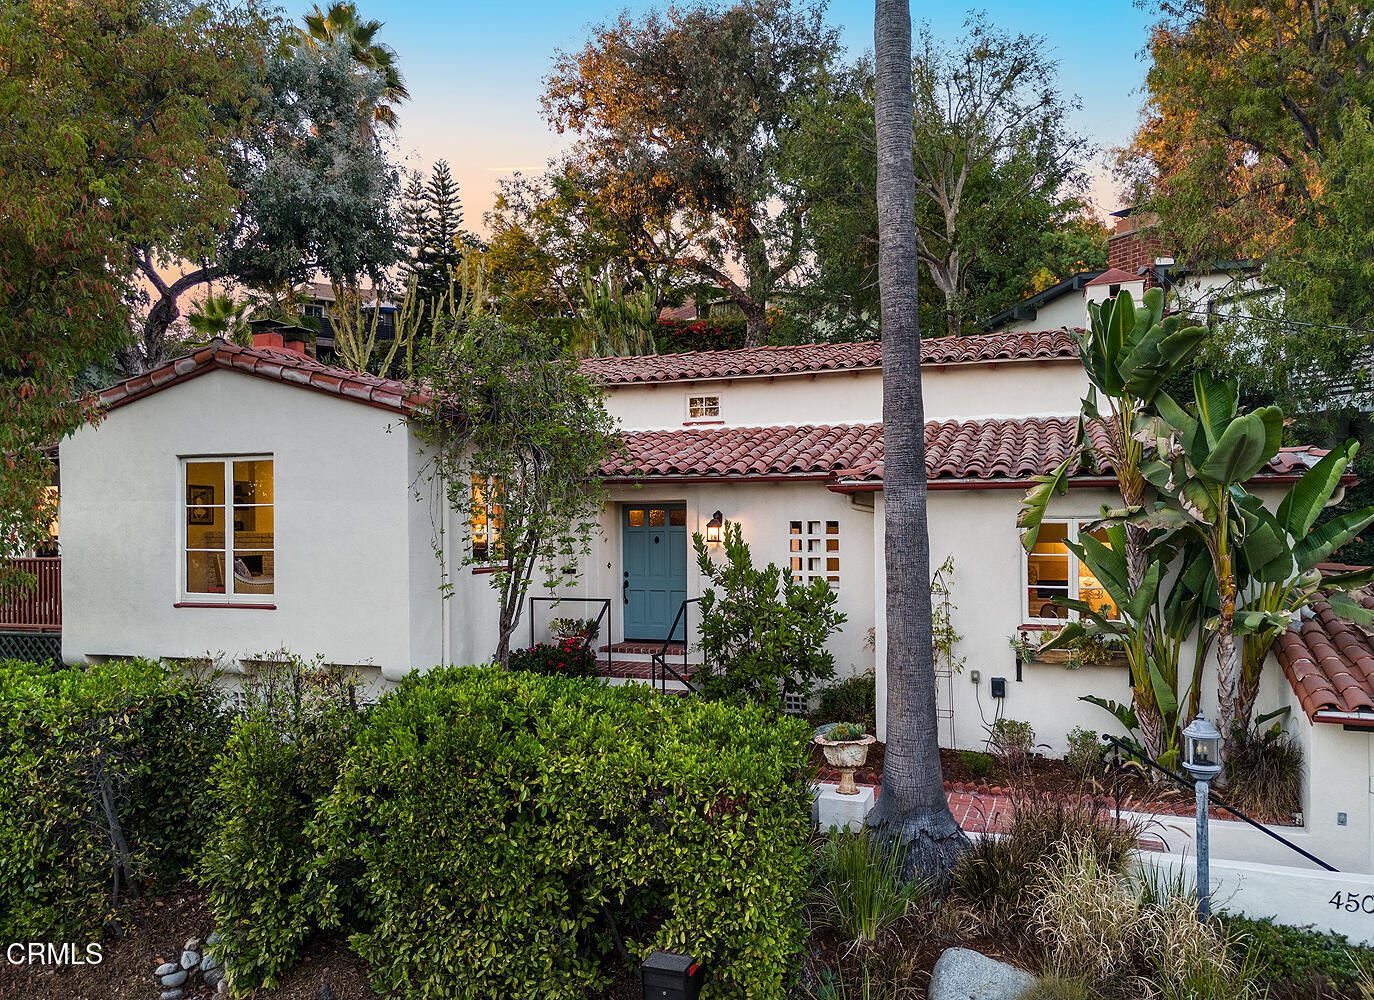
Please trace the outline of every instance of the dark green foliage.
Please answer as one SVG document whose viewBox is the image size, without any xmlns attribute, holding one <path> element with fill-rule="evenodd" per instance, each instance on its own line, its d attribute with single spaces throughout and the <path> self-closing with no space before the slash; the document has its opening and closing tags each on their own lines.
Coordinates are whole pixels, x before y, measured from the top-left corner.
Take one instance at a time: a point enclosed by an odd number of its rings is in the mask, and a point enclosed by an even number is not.
<svg viewBox="0 0 1374 1000">
<path fill-rule="evenodd" d="M 96 798 L 105 776 L 128 852 L 120 892 L 165 886 L 200 853 L 210 824 L 209 769 L 228 728 L 209 689 L 156 663 L 137 661 L 58 670 L 8 660 L 0 665 L 0 769 L 7 777 L 0 784 L 0 937 L 9 941 L 97 937 L 116 913 L 113 875 L 117 861 L 105 812 Z"/>
<path fill-rule="evenodd" d="M 818 578 L 806 585 L 795 582 L 790 573 L 771 563 L 757 570 L 738 524 L 727 522 L 724 531 L 725 562 L 716 562 L 699 533 L 692 538 L 701 574 L 712 584 L 704 589 L 701 601 L 700 645 L 705 661 L 698 675 L 704 693 L 713 698 L 748 699 L 780 709 L 786 693 L 809 698 L 816 684 L 834 676 L 834 657 L 826 648 L 827 639 L 848 619 L 835 609 L 836 595 L 825 580 Z"/>
<path fill-rule="evenodd" d="M 1263 821 L 1286 820 L 1302 808 L 1304 754 L 1301 745 L 1277 724 L 1263 729 L 1235 730 L 1225 760 L 1226 783 L 1224 793 L 1225 800 L 1255 818 Z"/>
<path fill-rule="evenodd" d="M 976 751 L 962 750 L 958 754 L 960 762 L 968 773 L 975 779 L 985 778 L 991 773 L 994 762 L 992 755 Z"/>
<path fill-rule="evenodd" d="M 865 727 L 867 732 L 873 732 L 876 727 L 875 671 L 870 670 L 865 673 L 849 677 L 823 690 L 820 696 L 819 721 L 853 720 Z"/>
<path fill-rule="evenodd" d="M 553 643 L 542 643 L 530 648 L 512 651 L 508 669 L 546 675 L 589 678 L 595 674 L 595 655 L 587 644 L 573 640 L 565 640 Z"/>
<path fill-rule="evenodd" d="M 250 707 L 237 723 L 214 773 L 218 815 L 197 876 L 210 895 L 209 904 L 224 939 L 216 949 L 236 990 L 270 987 L 294 962 L 303 943 L 321 922 L 337 919 L 331 907 L 339 902 L 322 903 L 306 884 L 306 867 L 316 852 L 308 831 L 323 798 L 333 790 L 339 771 L 364 722 L 348 680 L 329 668 L 289 661 L 281 667 L 270 667 L 250 694 Z"/>
<path fill-rule="evenodd" d="M 744 346 L 746 333 L 744 319 L 730 319 L 720 320 L 683 320 L 661 319 L 655 331 L 655 343 L 660 353 L 681 353 L 688 352 L 738 349 Z"/>
<path fill-rule="evenodd" d="M 1068 735 L 1068 749 L 1065 755 L 1065 760 L 1081 777 L 1086 777 L 1102 769 L 1106 762 L 1107 752 L 1105 744 L 1101 741 L 1098 732 L 1075 726 Z"/>
<path fill-rule="evenodd" d="M 1238 956 L 1251 951 L 1259 957 L 1259 975 L 1275 998 L 1325 996 L 1334 991 L 1351 991 L 1357 983 L 1361 965 L 1367 968 L 1374 962 L 1374 949 L 1354 944 L 1344 935 L 1317 931 L 1310 927 L 1293 927 L 1277 923 L 1270 918 L 1260 920 L 1226 914 L 1220 916 Z"/>
<path fill-rule="evenodd" d="M 372 968 L 379 989 L 403 989 L 411 998 L 583 998 L 595 994 L 618 961 L 612 931 L 617 929 L 633 961 L 660 947 L 690 953 L 712 968 L 711 996 L 763 1000 L 780 997 L 803 938 L 802 914 L 809 856 L 808 736 L 806 724 L 756 708 L 654 695 L 645 689 L 470 667 L 440 669 L 409 679 L 379 704 L 320 816 L 319 909 L 349 928 L 347 905 L 338 905 L 353 884 L 359 905 L 351 943 Z"/>
<path fill-rule="evenodd" d="M 984 837 L 976 839 L 957 864 L 950 879 L 954 896 L 980 910 L 988 927 L 1007 931 L 1020 930 L 1027 925 L 1041 876 L 1041 861 L 1054 857 L 1059 844 L 1071 844 L 1077 849 L 1090 848 L 1103 870 L 1119 873 L 1126 871 L 1131 851 L 1136 847 L 1139 831 L 1128 824 L 1117 825 L 1099 803 L 1089 799 L 1070 801 L 1041 797 L 1016 801 L 1011 822 L 1000 838 Z"/>
</svg>

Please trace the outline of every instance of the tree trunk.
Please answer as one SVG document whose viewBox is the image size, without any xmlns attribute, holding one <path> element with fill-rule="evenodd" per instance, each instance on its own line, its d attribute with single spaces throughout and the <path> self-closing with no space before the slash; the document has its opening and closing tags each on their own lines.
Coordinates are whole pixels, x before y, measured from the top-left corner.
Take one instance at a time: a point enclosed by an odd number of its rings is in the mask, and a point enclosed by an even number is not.
<svg viewBox="0 0 1374 1000">
<path fill-rule="evenodd" d="M 1222 732 L 1222 754 L 1224 759 L 1231 737 L 1231 733 L 1236 717 L 1237 678 L 1240 672 L 1241 651 L 1234 634 L 1234 618 L 1236 606 L 1236 581 L 1232 561 L 1225 537 L 1226 525 L 1223 519 L 1219 556 L 1217 563 L 1220 606 L 1217 633 L 1218 655 L 1218 713 L 1217 728 Z"/>
<path fill-rule="evenodd" d="M 744 347 L 756 347 L 760 346 L 767 327 L 766 316 L 766 306 L 755 302 L 739 302 L 744 315 L 746 323 L 746 331 Z"/>
<path fill-rule="evenodd" d="M 904 874 L 942 884 L 968 840 L 948 809 L 939 754 L 930 594 L 930 561 L 917 298 L 917 254 L 915 234 L 915 191 L 912 147 L 911 24 L 908 0 L 875 0 L 877 195 L 883 372 L 886 617 L 887 743 L 883 784 L 870 824 L 878 835 L 897 839 L 905 848 Z"/>
</svg>

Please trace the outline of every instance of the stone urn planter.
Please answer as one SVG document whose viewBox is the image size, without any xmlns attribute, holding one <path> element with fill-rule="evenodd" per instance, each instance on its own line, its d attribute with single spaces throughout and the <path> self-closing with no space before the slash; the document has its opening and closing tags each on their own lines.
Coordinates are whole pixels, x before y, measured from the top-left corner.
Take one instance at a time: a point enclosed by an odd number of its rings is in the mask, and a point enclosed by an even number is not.
<svg viewBox="0 0 1374 1000">
<path fill-rule="evenodd" d="M 875 736 L 863 733 L 859 727 L 841 723 L 830 727 L 815 735 L 814 742 L 821 748 L 828 763 L 840 771 L 841 778 L 837 792 L 844 795 L 856 795 L 860 792 L 853 779 L 854 771 L 866 763 L 869 747 L 877 741 Z"/>
</svg>

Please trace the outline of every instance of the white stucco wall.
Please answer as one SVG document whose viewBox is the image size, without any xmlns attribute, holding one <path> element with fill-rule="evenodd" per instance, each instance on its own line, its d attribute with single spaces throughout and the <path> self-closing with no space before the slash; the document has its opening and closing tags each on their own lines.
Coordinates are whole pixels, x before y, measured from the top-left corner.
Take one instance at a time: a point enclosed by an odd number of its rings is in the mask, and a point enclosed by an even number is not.
<svg viewBox="0 0 1374 1000">
<path fill-rule="evenodd" d="M 684 382 L 608 386 L 608 411 L 628 430 L 800 425 L 876 423 L 882 421 L 882 379 L 876 370 Z M 1077 414 L 1088 385 L 1085 373 L 1075 359 L 1049 362 L 1003 363 L 926 366 L 922 370 L 925 412 L 928 420 L 1045 415 Z M 719 395 L 722 413 L 718 423 L 693 422 L 686 417 L 688 395 Z"/>
<path fill-rule="evenodd" d="M 112 655 L 247 658 L 283 647 L 306 656 L 321 654 L 333 662 L 380 665 L 411 662 L 408 436 L 396 414 L 323 394 L 218 370 L 109 412 L 100 425 L 83 428 L 61 445 L 64 612 L 63 656 L 70 661 Z M 178 608 L 184 523 L 181 457 L 268 454 L 274 461 L 276 593 L 252 599 L 277 609 Z"/>
<path fill-rule="evenodd" d="M 996 328 L 995 332 L 1024 332 L 1086 327 L 1088 319 L 1086 301 L 1082 290 L 1076 291 L 1070 290 L 1040 307 L 1033 318 L 1025 320 L 1013 319 Z"/>
</svg>

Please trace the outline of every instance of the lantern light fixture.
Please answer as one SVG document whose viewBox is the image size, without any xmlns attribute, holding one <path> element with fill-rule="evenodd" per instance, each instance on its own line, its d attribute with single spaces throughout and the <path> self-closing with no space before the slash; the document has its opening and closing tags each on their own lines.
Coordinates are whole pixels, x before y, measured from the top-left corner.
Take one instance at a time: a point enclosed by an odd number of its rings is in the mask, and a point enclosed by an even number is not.
<svg viewBox="0 0 1374 1000">
<path fill-rule="evenodd" d="M 716 510 L 711 518 L 706 525 L 706 539 L 708 543 L 721 543 L 723 539 L 724 520 L 722 511 Z"/>
<path fill-rule="evenodd" d="M 1222 733 L 1200 713 L 1198 717 L 1183 730 L 1183 766 L 1194 779 L 1196 807 L 1196 845 L 1197 865 L 1196 886 L 1198 919 L 1204 923 L 1210 918 L 1210 891 L 1208 813 L 1210 781 L 1221 772 L 1220 758 Z"/>
</svg>

